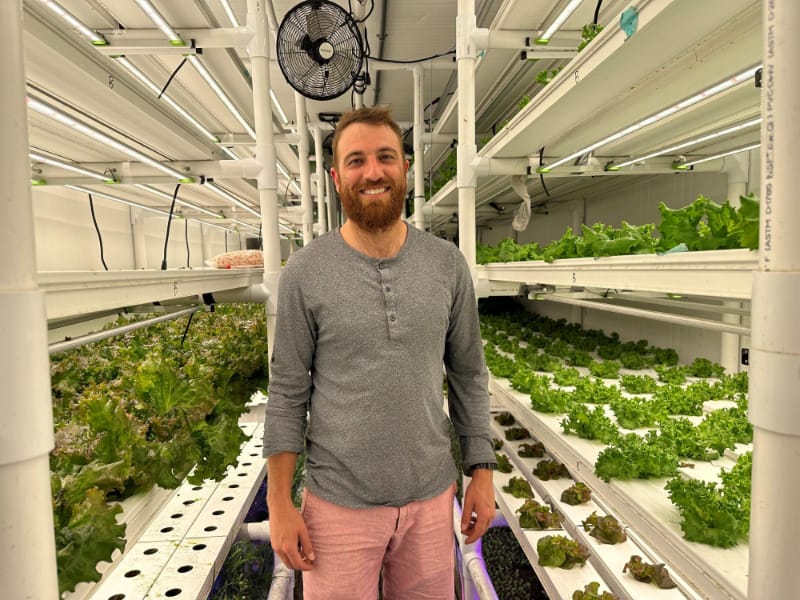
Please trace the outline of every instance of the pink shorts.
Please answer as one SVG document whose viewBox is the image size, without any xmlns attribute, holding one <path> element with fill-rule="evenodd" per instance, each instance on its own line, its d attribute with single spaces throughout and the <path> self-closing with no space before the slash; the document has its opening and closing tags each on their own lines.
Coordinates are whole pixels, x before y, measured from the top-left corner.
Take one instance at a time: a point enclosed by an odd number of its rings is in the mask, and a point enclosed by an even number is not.
<svg viewBox="0 0 800 600">
<path fill-rule="evenodd" d="M 301 512 L 309 532 L 315 556 L 313 569 L 303 572 L 303 600 L 375 600 L 378 596 L 379 574 L 383 568 L 383 600 L 453 600 L 455 593 L 453 506 L 455 485 L 439 495 L 427 500 L 412 502 L 402 507 L 347 508 L 326 501 L 304 489 Z"/>
</svg>

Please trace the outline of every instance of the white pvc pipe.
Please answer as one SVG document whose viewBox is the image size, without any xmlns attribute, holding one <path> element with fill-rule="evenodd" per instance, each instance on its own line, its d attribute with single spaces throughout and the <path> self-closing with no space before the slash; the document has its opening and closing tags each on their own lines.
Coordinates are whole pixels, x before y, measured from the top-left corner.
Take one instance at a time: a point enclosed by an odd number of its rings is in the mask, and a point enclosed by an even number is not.
<svg viewBox="0 0 800 600">
<path fill-rule="evenodd" d="M 294 587 L 294 572 L 283 564 L 276 553 L 274 557 L 273 577 L 271 583 L 267 600 L 289 600 L 293 597 Z M 268 521 L 243 523 L 237 535 L 237 540 L 246 539 L 261 543 L 266 543 L 270 542 L 270 530 Z"/>
<path fill-rule="evenodd" d="M 65 341 L 51 344 L 48 348 L 49 355 L 56 354 L 88 344 L 110 338 L 153 325 L 158 323 L 177 319 L 191 314 L 201 309 L 198 305 L 190 308 L 179 310 L 175 312 L 144 320 L 111 329 L 101 331 Z"/>
<path fill-rule="evenodd" d="M 299 139 L 298 149 L 300 176 L 302 219 L 302 233 L 304 246 L 309 245 L 313 239 L 313 207 L 311 198 L 310 181 L 309 148 L 309 135 L 307 121 L 306 99 L 300 93 L 294 92 L 295 101 L 296 117 Z"/>
<path fill-rule="evenodd" d="M 0 88 L 0 129 L 3 133 L 3 143 L 0 147 L 0 201 L 3 217 L 0 221 L 0 251 L 6 259 L 0 273 L 0 338 L 3 342 L 0 363 L 0 379 L 3 383 L 0 425 L 0 578 L 3 598 L 58 599 L 56 559 L 49 464 L 49 453 L 54 445 L 47 339 L 47 321 L 44 295 L 36 279 L 35 235 L 29 176 L 28 141 L 23 50 L 22 2 L 16 1 L 0 2 L 0 54 L 3 58 L 3 82 Z"/>
<path fill-rule="evenodd" d="M 327 223 L 324 192 L 325 188 L 324 181 L 325 176 L 323 146 L 323 133 L 322 128 L 318 125 L 314 125 L 312 129 L 314 141 L 314 150 L 316 173 L 317 221 L 319 228 L 319 236 L 327 232 Z"/>
<path fill-rule="evenodd" d="M 800 471 L 800 339 L 796 327 L 797 300 L 800 289 L 800 206 L 797 201 L 796 180 L 797 158 L 800 153 L 800 74 L 796 65 L 800 54 L 800 3 L 768 0 L 763 3 L 763 55 L 761 150 L 760 231 L 759 270 L 754 273 L 752 303 L 751 367 L 749 373 L 749 416 L 754 428 L 751 519 L 749 549 L 748 599 L 797 598 L 797 541 L 800 537 L 800 521 L 796 514 L 796 500 L 800 487 L 796 474 Z"/>
<path fill-rule="evenodd" d="M 281 256 L 279 230 L 277 182 L 277 161 L 273 139 L 272 105 L 270 96 L 269 41 L 267 16 L 272 5 L 265 5 L 265 0 L 247 0 L 248 11 L 247 18 L 248 27 L 254 31 L 253 40 L 248 48 L 250 57 L 254 97 L 254 120 L 256 135 L 256 159 L 262 167 L 257 179 L 262 222 L 262 239 L 264 259 L 264 270 L 263 281 L 270 293 L 265 306 L 267 322 L 268 360 L 269 365 L 274 344 L 275 319 L 277 311 L 278 285 L 281 267 Z"/>
<path fill-rule="evenodd" d="M 475 74 L 476 50 L 472 42 L 472 33 L 476 28 L 475 0 L 458 0 L 458 11 L 456 27 L 456 53 L 458 72 L 458 123 L 457 172 L 459 235 L 459 246 L 469 265 L 473 276 L 473 281 L 477 281 L 476 260 L 476 234 L 475 203 L 477 178 L 472 164 L 477 154 L 477 147 L 475 143 Z"/>
<path fill-rule="evenodd" d="M 147 269 L 146 246 L 144 227 L 144 217 L 141 209 L 134 207 L 130 207 L 130 213 L 132 240 L 134 259 L 134 269 Z"/>
<path fill-rule="evenodd" d="M 473 599 L 476 595 L 482 600 L 499 600 L 487 571 L 484 559 L 481 550 L 481 540 L 471 544 L 465 544 L 464 539 L 460 531 L 462 512 L 458 501 L 454 499 L 453 524 L 455 536 L 458 541 L 462 562 L 462 597 L 466 599 Z M 466 487 L 468 479 L 463 483 Z"/>
<path fill-rule="evenodd" d="M 425 222 L 423 208 L 425 200 L 424 193 L 424 157 L 422 139 L 424 126 L 423 111 L 424 107 L 423 86 L 423 72 L 421 66 L 416 65 L 413 71 L 414 109 L 413 144 L 414 156 L 414 225 L 421 230 L 425 230 Z"/>
<path fill-rule="evenodd" d="M 747 194 L 747 174 L 748 170 L 742 161 L 747 161 L 749 153 L 742 158 L 735 156 L 726 170 L 728 187 L 727 188 L 727 199 L 732 206 L 740 207 L 740 196 Z M 728 373 L 739 373 L 741 340 L 740 336 L 732 333 L 723 332 L 721 335 L 720 364 Z M 741 322 L 741 317 L 737 314 L 723 314 L 722 321 L 738 326 Z M 732 308 L 741 308 L 741 302 L 729 301 L 723 304 Z"/>
<path fill-rule="evenodd" d="M 554 295 L 544 295 L 539 299 L 543 300 L 578 306 L 620 314 L 644 318 L 715 331 L 724 331 L 748 336 L 749 331 L 746 327 L 729 324 L 723 322 L 685 316 L 605 303 L 597 301 L 584 300 Z"/>
</svg>

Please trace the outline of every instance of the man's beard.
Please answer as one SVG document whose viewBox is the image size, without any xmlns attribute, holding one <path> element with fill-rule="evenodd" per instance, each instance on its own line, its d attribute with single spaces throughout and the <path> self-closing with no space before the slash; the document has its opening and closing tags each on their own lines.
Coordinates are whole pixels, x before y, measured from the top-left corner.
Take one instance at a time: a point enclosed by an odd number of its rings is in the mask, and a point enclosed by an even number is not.
<svg viewBox="0 0 800 600">
<path fill-rule="evenodd" d="M 344 186 L 339 195 L 344 211 L 348 218 L 365 231 L 376 232 L 385 230 L 401 217 L 405 201 L 405 194 L 406 190 L 405 181 L 395 182 L 390 181 L 362 187 L 372 188 L 387 185 L 390 189 L 390 197 L 388 201 L 382 199 L 373 201 L 363 202 L 358 192 L 350 186 Z"/>
</svg>

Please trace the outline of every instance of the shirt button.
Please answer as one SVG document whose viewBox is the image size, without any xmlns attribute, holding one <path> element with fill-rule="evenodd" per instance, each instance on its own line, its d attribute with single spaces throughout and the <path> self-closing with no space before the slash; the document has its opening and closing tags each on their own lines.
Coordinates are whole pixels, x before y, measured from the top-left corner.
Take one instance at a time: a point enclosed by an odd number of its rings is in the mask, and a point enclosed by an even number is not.
<svg viewBox="0 0 800 600">
<path fill-rule="evenodd" d="M 381 271 L 382 270 L 385 268 L 385 265 L 382 263 L 378 263 L 378 267 Z"/>
<path fill-rule="evenodd" d="M 387 286 L 385 289 L 386 292 L 391 292 L 391 287 Z"/>
<path fill-rule="evenodd" d="M 394 322 L 395 320 L 396 322 L 396 316 L 395 314 L 391 314 L 389 317 L 390 321 Z"/>
</svg>

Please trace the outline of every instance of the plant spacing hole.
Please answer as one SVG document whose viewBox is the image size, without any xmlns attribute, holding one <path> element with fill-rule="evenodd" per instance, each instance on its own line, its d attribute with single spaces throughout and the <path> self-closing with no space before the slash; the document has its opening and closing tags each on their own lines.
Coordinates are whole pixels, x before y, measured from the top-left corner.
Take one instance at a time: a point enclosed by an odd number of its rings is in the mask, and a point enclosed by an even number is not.
<svg viewBox="0 0 800 600">
<path fill-rule="evenodd" d="M 128 571 L 123 575 L 127 578 L 132 578 L 138 576 L 141 572 L 140 570 L 136 569 Z"/>
</svg>

